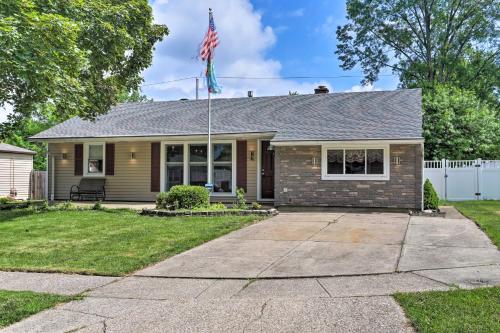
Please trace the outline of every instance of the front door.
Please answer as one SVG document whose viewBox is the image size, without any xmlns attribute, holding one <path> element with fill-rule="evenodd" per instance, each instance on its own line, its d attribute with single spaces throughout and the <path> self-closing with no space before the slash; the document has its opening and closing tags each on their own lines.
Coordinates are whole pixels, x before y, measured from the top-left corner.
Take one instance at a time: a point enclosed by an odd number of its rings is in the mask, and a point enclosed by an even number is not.
<svg viewBox="0 0 500 333">
<path fill-rule="evenodd" d="M 274 150 L 269 150 L 270 145 L 270 141 L 261 141 L 261 199 L 274 199 Z"/>
</svg>

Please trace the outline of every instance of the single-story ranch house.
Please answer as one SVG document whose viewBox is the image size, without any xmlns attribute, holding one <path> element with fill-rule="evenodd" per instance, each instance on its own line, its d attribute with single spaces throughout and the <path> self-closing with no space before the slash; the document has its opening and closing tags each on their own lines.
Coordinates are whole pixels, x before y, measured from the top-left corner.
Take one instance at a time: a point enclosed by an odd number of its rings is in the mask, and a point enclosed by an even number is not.
<svg viewBox="0 0 500 333">
<path fill-rule="evenodd" d="M 94 121 L 86 121 L 75 117 L 36 135 L 31 140 L 48 142 L 49 170 L 49 198 L 63 200 L 69 199 L 71 185 L 79 184 L 81 178 L 105 178 L 106 200 L 141 201 L 153 201 L 157 193 L 179 184 L 204 185 L 207 181 L 207 162 L 213 163 L 213 201 L 233 201 L 238 188 L 244 188 L 249 201 L 272 202 L 276 205 L 314 206 L 385 207 L 422 209 L 423 147 L 421 101 L 421 89 L 346 93 L 329 93 L 320 87 L 315 94 L 260 97 L 212 99 L 213 156 L 207 158 L 207 100 L 186 100 L 119 104 L 108 113 L 99 117 Z"/>
</svg>

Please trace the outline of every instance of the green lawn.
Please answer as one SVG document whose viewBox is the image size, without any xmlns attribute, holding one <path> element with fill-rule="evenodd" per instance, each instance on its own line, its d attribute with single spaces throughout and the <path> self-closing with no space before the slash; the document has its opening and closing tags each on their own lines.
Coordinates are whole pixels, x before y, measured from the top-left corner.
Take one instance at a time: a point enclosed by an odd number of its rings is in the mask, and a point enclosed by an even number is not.
<svg viewBox="0 0 500 333">
<path fill-rule="evenodd" d="M 477 201 L 448 202 L 446 204 L 455 206 L 463 215 L 475 221 L 490 238 L 497 247 L 500 248 L 500 200 L 492 201 L 485 200 L 483 201 L 475 200 Z"/>
<path fill-rule="evenodd" d="M 69 301 L 79 297 L 63 296 L 41 293 L 28 292 L 10 291 L 6 291 L 0 290 L 0 328 L 4 327 L 43 310 L 53 307 L 57 304 Z"/>
<path fill-rule="evenodd" d="M 134 212 L 126 210 L 110 210 L 98 211 L 88 210 L 50 211 L 39 213 L 27 210 L 15 210 L 13 211 L 0 211 L 0 270 L 20 270 L 44 272 L 67 272 L 102 275 L 124 275 L 147 265 L 184 251 L 252 223 L 260 218 L 255 216 L 185 217 L 162 218 L 158 217 L 141 216 Z"/>
<path fill-rule="evenodd" d="M 500 287 L 494 287 L 492 288 L 483 288 L 471 290 L 465 290 L 461 289 L 457 290 L 444 292 L 440 291 L 431 292 L 409 293 L 401 293 L 394 296 L 403 308 L 413 324 L 420 333 L 445 333 L 456 332 L 465 333 L 472 332 L 476 333 L 485 332 L 500 332 Z"/>
</svg>

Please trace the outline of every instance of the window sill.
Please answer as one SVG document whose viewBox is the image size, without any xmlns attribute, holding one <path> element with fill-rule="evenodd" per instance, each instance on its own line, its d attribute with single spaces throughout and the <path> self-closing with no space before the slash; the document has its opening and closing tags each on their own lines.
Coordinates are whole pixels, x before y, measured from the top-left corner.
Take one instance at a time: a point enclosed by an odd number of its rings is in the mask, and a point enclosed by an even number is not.
<svg viewBox="0 0 500 333">
<path fill-rule="evenodd" d="M 340 175 L 336 176 L 330 175 L 322 175 L 321 180 L 331 180 L 356 181 L 373 180 L 386 181 L 390 180 L 390 179 L 389 175 L 368 175 L 364 176 L 360 175 Z"/>
<path fill-rule="evenodd" d="M 104 173 L 96 174 L 91 174 L 93 173 L 87 174 L 87 173 L 82 176 L 86 177 L 99 178 L 105 178 L 105 177 Z"/>
<path fill-rule="evenodd" d="M 236 194 L 231 192 L 214 192 L 210 193 L 210 197 L 211 196 L 218 197 L 216 196 L 223 197 L 236 197 Z"/>
</svg>

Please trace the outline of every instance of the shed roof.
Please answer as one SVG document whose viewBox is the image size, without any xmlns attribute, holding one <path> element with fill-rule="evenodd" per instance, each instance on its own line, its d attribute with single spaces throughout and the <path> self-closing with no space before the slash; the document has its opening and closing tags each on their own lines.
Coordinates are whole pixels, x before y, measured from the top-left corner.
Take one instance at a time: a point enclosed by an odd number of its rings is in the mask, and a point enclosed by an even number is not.
<svg viewBox="0 0 500 333">
<path fill-rule="evenodd" d="M 0 152 L 5 153 L 24 154 L 34 155 L 37 153 L 36 152 L 23 148 L 12 145 L 5 143 L 0 142 Z"/>
</svg>

